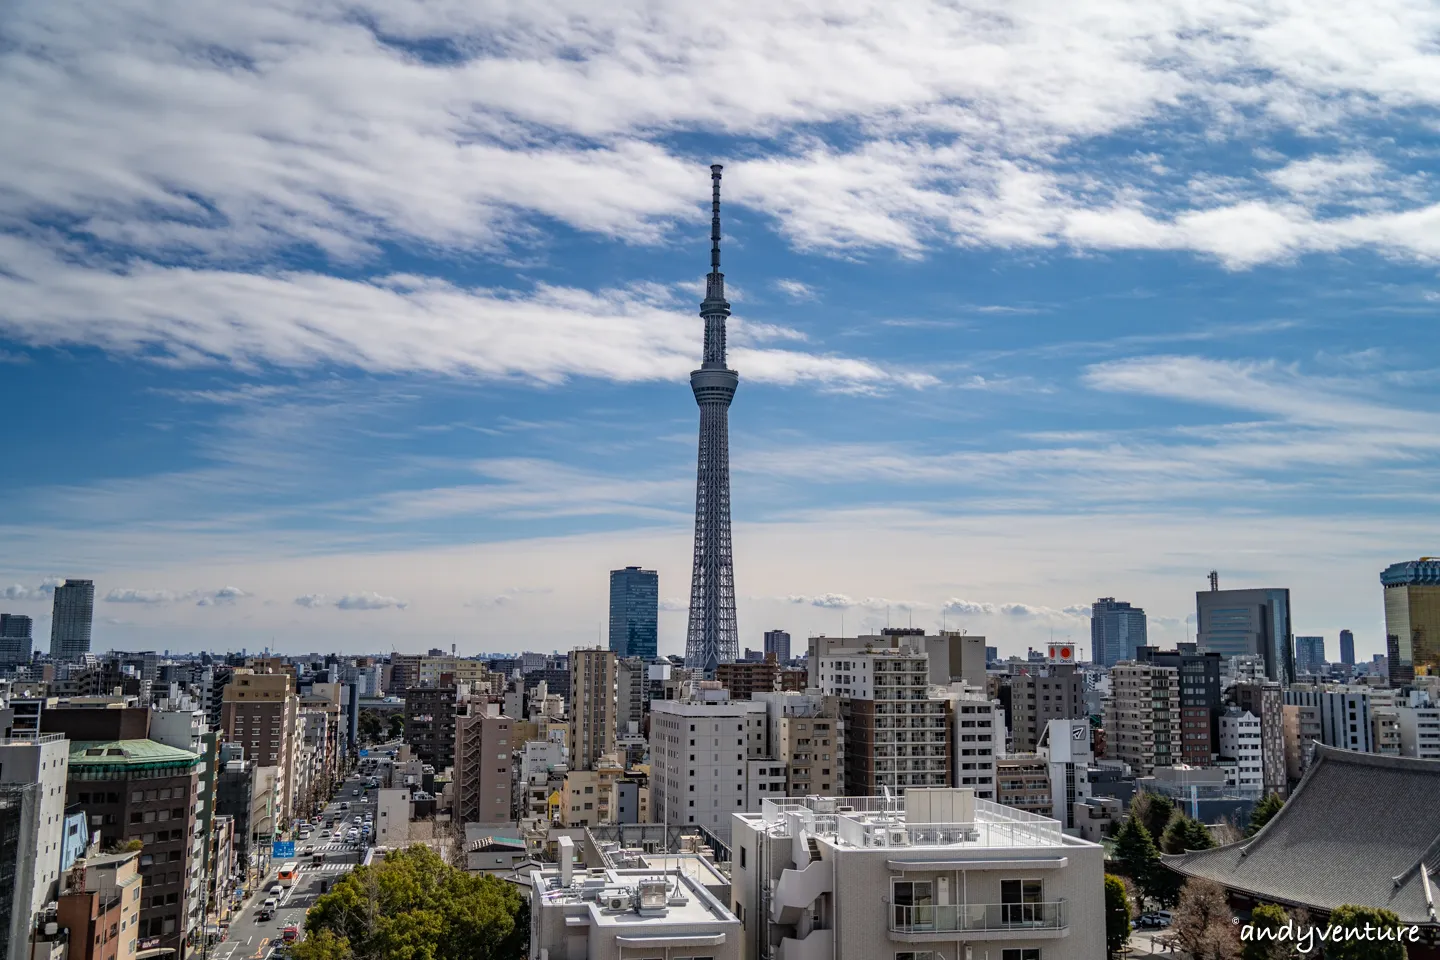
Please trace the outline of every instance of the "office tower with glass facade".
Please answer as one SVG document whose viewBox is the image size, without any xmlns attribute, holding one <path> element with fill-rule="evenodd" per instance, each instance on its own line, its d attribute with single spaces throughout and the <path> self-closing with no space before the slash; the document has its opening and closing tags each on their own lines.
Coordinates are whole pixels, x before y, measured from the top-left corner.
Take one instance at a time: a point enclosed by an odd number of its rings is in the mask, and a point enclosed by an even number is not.
<svg viewBox="0 0 1440 960">
<path fill-rule="evenodd" d="M 1103 666 L 1112 666 L 1121 660 L 1134 660 L 1139 647 L 1147 645 L 1147 623 L 1144 609 L 1108 597 L 1098 599 L 1092 606 L 1091 638 L 1092 646 L 1092 663 Z"/>
<path fill-rule="evenodd" d="M 54 590 L 51 635 L 51 657 L 62 660 L 74 660 L 90 652 L 95 590 L 93 581 L 68 579 Z"/>
<path fill-rule="evenodd" d="M 1292 683 L 1295 677 L 1294 640 L 1291 628 L 1290 592 L 1286 587 L 1234 590 L 1211 590 L 1197 593 L 1197 641 L 1200 652 L 1219 652 L 1224 659 L 1246 655 L 1259 655 L 1265 663 L 1266 678 L 1284 684 Z"/>
<path fill-rule="evenodd" d="M 1440 558 L 1423 557 L 1418 560 L 1393 564 L 1381 574 L 1384 596 L 1388 666 L 1392 685 L 1411 682 L 1416 676 L 1440 674 Z"/>
<path fill-rule="evenodd" d="M 638 657 L 648 661 L 656 658 L 658 645 L 658 573 L 653 570 L 644 570 L 637 566 L 631 566 L 610 572 L 609 650 L 621 658 Z"/>
<path fill-rule="evenodd" d="M 1339 634 L 1339 640 L 1341 664 L 1352 667 L 1356 664 L 1353 632 L 1347 629 L 1342 629 Z"/>
<path fill-rule="evenodd" d="M 12 614 L 0 614 L 0 668 L 10 668 L 30 661 L 32 652 L 33 634 L 33 620 L 29 616 Z"/>
<path fill-rule="evenodd" d="M 1318 676 L 1323 672 L 1326 662 L 1323 636 L 1296 636 L 1295 641 L 1295 667 L 1297 676 L 1307 675 Z"/>
<path fill-rule="evenodd" d="M 764 633 L 764 651 L 765 655 L 774 654 L 778 662 L 782 664 L 791 660 L 790 647 L 791 638 L 788 632 L 781 630 L 771 630 Z"/>
</svg>

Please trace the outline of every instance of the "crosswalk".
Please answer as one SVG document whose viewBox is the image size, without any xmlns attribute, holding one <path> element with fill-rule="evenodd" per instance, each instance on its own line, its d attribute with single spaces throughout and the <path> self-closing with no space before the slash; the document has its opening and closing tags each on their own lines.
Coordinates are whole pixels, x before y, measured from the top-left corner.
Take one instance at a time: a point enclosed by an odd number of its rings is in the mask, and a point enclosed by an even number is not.
<svg viewBox="0 0 1440 960">
<path fill-rule="evenodd" d="M 306 872 L 313 874 L 318 873 L 339 873 L 348 871 L 354 869 L 355 863 L 337 863 L 328 863 L 318 866 L 313 866 L 306 868 Z"/>
</svg>

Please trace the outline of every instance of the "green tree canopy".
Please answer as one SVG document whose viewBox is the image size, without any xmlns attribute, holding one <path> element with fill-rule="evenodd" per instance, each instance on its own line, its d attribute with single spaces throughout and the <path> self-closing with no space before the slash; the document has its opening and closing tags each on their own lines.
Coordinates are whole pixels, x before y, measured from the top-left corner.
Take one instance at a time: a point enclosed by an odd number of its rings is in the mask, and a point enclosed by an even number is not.
<svg viewBox="0 0 1440 960">
<path fill-rule="evenodd" d="M 1167 796 L 1143 790 L 1135 796 L 1131 804 L 1131 812 L 1139 817 L 1144 824 L 1152 839 L 1157 840 L 1163 836 L 1170 822 L 1178 813 L 1173 801 Z"/>
<path fill-rule="evenodd" d="M 1330 913 L 1329 925 L 1332 940 L 1325 946 L 1325 960 L 1405 960 L 1406 954 L 1404 943 L 1396 936 L 1402 932 L 1398 915 L 1386 909 L 1365 906 L 1343 905 Z M 1364 930 L 1368 923 L 1372 929 L 1377 928 L 1388 932 L 1389 939 L 1380 939 L 1380 935 L 1336 936 L 1337 929 L 1348 931 Z"/>
<path fill-rule="evenodd" d="M 1267 939 L 1252 933 L 1251 938 L 1243 942 L 1240 960 L 1296 960 L 1300 956 L 1295 939 Z M 1251 911 L 1250 924 L 1254 931 L 1278 931 L 1291 921 L 1291 916 L 1284 908 L 1273 904 L 1260 904 Z"/>
<path fill-rule="evenodd" d="M 390 714 L 388 719 L 389 729 L 389 736 L 392 738 L 398 738 L 404 735 L 404 718 L 403 714 L 397 712 Z"/>
<path fill-rule="evenodd" d="M 1187 851 L 1211 849 L 1216 845 L 1208 828 L 1201 822 L 1184 814 L 1178 814 L 1172 818 L 1161 839 L 1160 850 L 1168 854 L 1179 854 Z"/>
<path fill-rule="evenodd" d="M 1107 955 L 1112 957 L 1123 948 L 1129 939 L 1131 928 L 1130 921 L 1131 909 L 1124 883 L 1119 877 L 1107 873 L 1104 878 L 1105 892 L 1106 937 Z"/>
<path fill-rule="evenodd" d="M 1284 800 L 1277 794 L 1272 792 L 1263 797 L 1256 805 L 1251 814 L 1245 833 L 1246 838 L 1253 836 L 1275 816 L 1284 805 Z"/>
<path fill-rule="evenodd" d="M 383 727 L 380 716 L 373 711 L 361 711 L 358 721 L 359 732 L 362 738 L 368 741 L 379 741 Z"/>
<path fill-rule="evenodd" d="M 377 865 L 357 868 L 336 883 L 331 892 L 321 896 L 306 916 L 306 938 L 295 950 L 297 960 L 483 960 L 523 960 L 528 948 L 528 906 L 517 887 L 491 876 L 472 875 L 450 865 L 428 847 L 418 846 L 390 853 Z"/>
</svg>

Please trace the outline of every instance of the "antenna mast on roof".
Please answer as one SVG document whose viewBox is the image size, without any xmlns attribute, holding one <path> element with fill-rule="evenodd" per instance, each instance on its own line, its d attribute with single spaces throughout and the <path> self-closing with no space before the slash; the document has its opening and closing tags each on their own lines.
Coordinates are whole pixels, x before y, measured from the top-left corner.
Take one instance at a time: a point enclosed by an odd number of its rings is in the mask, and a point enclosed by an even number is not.
<svg viewBox="0 0 1440 960">
<path fill-rule="evenodd" d="M 1218 592 L 1218 571 L 1213 570 L 1208 573 L 1208 578 L 1211 592 Z"/>
</svg>

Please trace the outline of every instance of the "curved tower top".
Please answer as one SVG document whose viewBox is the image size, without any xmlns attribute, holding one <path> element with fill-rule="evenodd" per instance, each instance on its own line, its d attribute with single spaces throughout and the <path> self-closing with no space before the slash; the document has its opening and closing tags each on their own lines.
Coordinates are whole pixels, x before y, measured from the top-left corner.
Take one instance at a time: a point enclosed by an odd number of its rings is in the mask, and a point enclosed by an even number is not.
<svg viewBox="0 0 1440 960">
<path fill-rule="evenodd" d="M 726 323 L 731 311 L 724 294 L 724 276 L 720 269 L 720 189 L 722 165 L 711 165 L 712 189 L 711 251 L 705 298 L 699 308 L 704 324 L 704 344 L 701 368 L 691 373 L 691 385 L 700 413 L 693 575 L 686 648 L 686 664 L 712 678 L 719 663 L 736 661 L 738 652 L 731 541 L 730 492 L 728 454 L 728 410 L 738 384 L 738 374 L 726 366 Z"/>
</svg>

